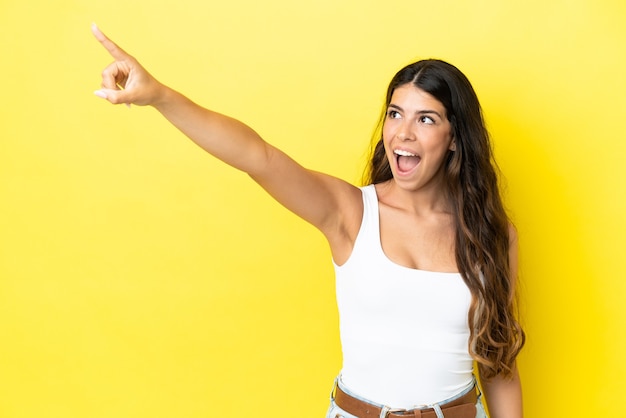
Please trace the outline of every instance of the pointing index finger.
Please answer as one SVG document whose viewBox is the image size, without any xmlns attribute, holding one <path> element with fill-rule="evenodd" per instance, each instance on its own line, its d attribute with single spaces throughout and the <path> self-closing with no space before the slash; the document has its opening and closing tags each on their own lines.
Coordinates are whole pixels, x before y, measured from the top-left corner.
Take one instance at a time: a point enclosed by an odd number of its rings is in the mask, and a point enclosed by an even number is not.
<svg viewBox="0 0 626 418">
<path fill-rule="evenodd" d="M 104 47 L 115 60 L 122 60 L 128 58 L 128 54 L 121 48 L 102 33 L 94 22 L 91 29 L 95 37 Z"/>
</svg>

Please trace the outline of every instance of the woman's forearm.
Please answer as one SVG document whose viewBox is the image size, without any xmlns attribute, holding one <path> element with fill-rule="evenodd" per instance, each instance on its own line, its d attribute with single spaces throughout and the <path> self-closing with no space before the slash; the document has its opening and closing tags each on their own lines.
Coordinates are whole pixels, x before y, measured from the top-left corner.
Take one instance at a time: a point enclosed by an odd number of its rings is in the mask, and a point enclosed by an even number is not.
<svg viewBox="0 0 626 418">
<path fill-rule="evenodd" d="M 266 167 L 268 155 L 269 146 L 252 128 L 237 120 L 202 107 L 198 105 L 183 95 L 165 86 L 159 99 L 153 105 L 167 120 L 203 149 L 228 164 L 247 173 L 254 174 Z"/>
<path fill-rule="evenodd" d="M 515 368 L 512 377 L 507 377 L 497 376 L 491 379 L 481 381 L 484 392 L 489 413 L 491 418 L 523 418 L 523 412 L 522 395 L 521 382 L 517 368 Z"/>
<path fill-rule="evenodd" d="M 92 30 L 95 37 L 107 50 L 115 61 L 105 68 L 102 74 L 102 89 L 95 91 L 96 95 L 115 104 L 134 104 L 142 106 L 149 105 L 154 107 L 176 127 L 206 151 L 230 165 L 254 175 L 265 169 L 273 148 L 263 141 L 256 132 L 246 125 L 236 120 L 204 108 L 194 103 L 190 99 L 159 82 L 135 59 L 103 34 L 94 24 Z"/>
</svg>

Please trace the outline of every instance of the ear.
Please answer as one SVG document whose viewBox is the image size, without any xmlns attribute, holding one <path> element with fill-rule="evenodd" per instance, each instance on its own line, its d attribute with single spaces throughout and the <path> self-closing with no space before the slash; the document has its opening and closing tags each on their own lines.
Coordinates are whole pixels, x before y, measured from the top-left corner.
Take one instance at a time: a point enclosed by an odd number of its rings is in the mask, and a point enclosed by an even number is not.
<svg viewBox="0 0 626 418">
<path fill-rule="evenodd" d="M 456 150 L 456 136 L 453 128 L 452 127 L 450 134 L 450 140 L 449 149 L 451 152 L 455 152 Z"/>
</svg>

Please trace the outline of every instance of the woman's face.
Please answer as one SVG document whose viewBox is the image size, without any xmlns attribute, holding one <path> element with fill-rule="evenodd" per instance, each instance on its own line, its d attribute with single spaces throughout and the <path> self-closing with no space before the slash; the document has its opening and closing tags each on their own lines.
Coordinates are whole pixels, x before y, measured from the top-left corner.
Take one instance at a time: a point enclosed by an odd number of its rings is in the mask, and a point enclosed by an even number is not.
<svg viewBox="0 0 626 418">
<path fill-rule="evenodd" d="M 455 144 L 450 123 L 447 118 L 446 111 L 442 103 L 429 94 L 410 83 L 396 88 L 392 95 L 383 126 L 383 142 L 395 182 L 403 188 L 417 190 L 427 187 L 439 187 L 443 178 L 444 164 L 448 152 L 455 150 Z"/>
</svg>

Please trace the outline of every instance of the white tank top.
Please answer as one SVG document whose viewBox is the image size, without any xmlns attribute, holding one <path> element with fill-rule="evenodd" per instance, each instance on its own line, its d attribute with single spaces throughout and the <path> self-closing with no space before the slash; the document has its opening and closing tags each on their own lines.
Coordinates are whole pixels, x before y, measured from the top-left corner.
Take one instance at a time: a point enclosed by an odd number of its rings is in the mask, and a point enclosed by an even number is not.
<svg viewBox="0 0 626 418">
<path fill-rule="evenodd" d="M 473 361 L 468 351 L 469 328 L 468 317 L 471 295 L 460 274 L 424 271 L 401 266 L 389 260 L 383 252 L 380 239 L 378 201 L 374 185 L 362 187 L 364 206 L 362 223 L 351 254 L 347 262 L 340 266 L 335 264 L 337 300 L 340 318 L 340 331 L 343 354 L 342 381 L 351 392 L 374 402 L 396 408 L 411 408 L 435 403 L 454 396 L 473 383 Z"/>
</svg>

